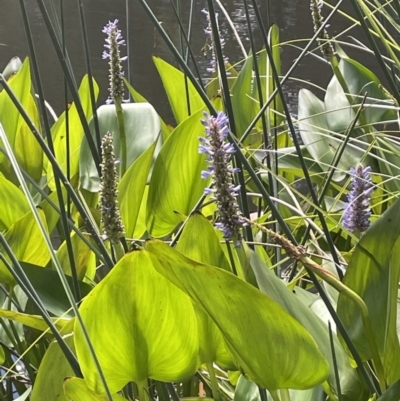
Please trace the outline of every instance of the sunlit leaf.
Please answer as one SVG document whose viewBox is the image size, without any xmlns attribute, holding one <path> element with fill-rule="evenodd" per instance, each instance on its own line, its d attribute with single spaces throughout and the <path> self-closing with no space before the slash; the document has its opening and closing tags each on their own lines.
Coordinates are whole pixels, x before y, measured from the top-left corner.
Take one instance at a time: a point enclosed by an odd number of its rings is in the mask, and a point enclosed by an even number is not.
<svg viewBox="0 0 400 401">
<path fill-rule="evenodd" d="M 48 325 L 41 316 L 29 314 L 22 313 L 14 311 L 4 310 L 6 309 L 0 309 L 0 317 L 3 318 L 9 319 L 22 324 L 29 327 L 42 331 L 46 331 L 48 329 Z M 53 322 L 58 329 L 58 330 L 62 330 L 70 322 L 70 318 L 52 318 Z"/>
<path fill-rule="evenodd" d="M 147 99 L 145 98 L 138 92 L 133 88 L 125 78 L 124 80 L 125 84 L 127 87 L 131 95 L 135 102 L 140 103 L 148 103 Z M 172 132 L 173 128 L 165 123 L 163 119 L 159 116 L 160 120 L 162 134 L 163 142 L 167 139 L 171 132 Z"/>
<path fill-rule="evenodd" d="M 218 326 L 230 351 L 242 370 L 259 385 L 271 390 L 282 388 L 293 388 L 302 389 L 312 387 L 324 381 L 329 373 L 328 364 L 309 333 L 278 304 L 255 288 L 228 272 L 190 260 L 161 242 L 153 241 L 146 244 L 153 258 L 158 259 L 157 270 L 190 296 L 197 304 Z M 276 347 L 276 339 L 279 339 L 279 347 Z"/>
<path fill-rule="evenodd" d="M 124 119 L 127 148 L 127 168 L 145 152 L 156 140 L 159 136 L 160 130 L 160 120 L 154 108 L 148 103 L 123 103 L 122 107 L 124 114 Z M 100 189 L 100 182 L 97 169 L 95 165 L 86 139 L 83 139 L 80 155 L 80 174 L 81 184 L 83 188 L 91 192 L 98 192 Z M 101 138 L 108 132 L 113 133 L 114 152 L 117 158 L 121 159 L 119 129 L 116 113 L 115 105 L 112 104 L 108 105 L 102 105 L 97 111 Z M 94 137 L 94 124 L 92 119 L 89 125 Z"/>
<path fill-rule="evenodd" d="M 157 139 L 130 167 L 122 178 L 118 186 L 118 198 L 122 220 L 125 228 L 125 233 L 128 238 L 133 238 L 139 213 L 141 206 L 149 173 L 153 159 L 154 152 L 157 144 Z"/>
<path fill-rule="evenodd" d="M 129 381 L 141 382 L 148 377 L 163 381 L 178 381 L 190 376 L 196 371 L 198 352 L 198 332 L 196 319 L 190 299 L 155 270 L 147 251 L 136 251 L 125 255 L 106 277 L 94 289 L 82 303 L 80 311 L 111 392 L 117 392 Z M 99 394 L 104 394 L 104 389 L 83 336 L 81 326 L 75 324 L 75 343 L 79 362 L 89 388 Z"/>
<path fill-rule="evenodd" d="M 64 395 L 63 384 L 65 379 L 74 375 L 74 373 L 57 342 L 53 341 L 47 350 L 40 364 L 31 397 L 31 401 L 41 401 L 45 400 L 50 401 L 70 401 L 70 398 Z M 68 346 L 74 351 L 73 335 L 69 335 L 64 338 Z"/>
<path fill-rule="evenodd" d="M 95 274 L 96 264 L 96 258 L 93 252 L 83 241 L 77 234 L 73 232 L 70 237 L 74 259 L 76 271 L 79 280 L 82 280 L 87 274 L 92 280 Z M 64 273 L 70 276 L 72 275 L 70 259 L 68 253 L 68 248 L 65 240 L 61 245 L 57 251 L 57 257 L 63 269 Z"/>
<path fill-rule="evenodd" d="M 1 207 L 0 222 L 0 231 L 6 230 L 19 219 L 29 211 L 29 205 L 22 191 L 16 186 L 4 177 L 5 176 L 0 172 L 0 203 Z"/>
<path fill-rule="evenodd" d="M 230 265 L 221 246 L 219 238 L 209 220 L 200 214 L 194 213 L 188 220 L 183 230 L 176 248 L 178 251 L 187 257 L 195 261 L 214 266 L 220 267 L 228 271 L 232 271 Z"/>
<path fill-rule="evenodd" d="M 368 307 L 375 339 L 379 352 L 383 361 L 387 381 L 390 385 L 400 378 L 400 348 L 396 330 L 397 296 L 400 268 L 399 260 L 400 256 L 400 215 L 398 211 L 400 200 L 397 200 L 367 231 L 359 241 L 349 262 L 344 279 L 344 283 L 361 297 Z M 369 349 L 359 308 L 348 298 L 340 294 L 337 311 L 349 335 L 364 361 L 371 359 L 371 354 Z"/>
<path fill-rule="evenodd" d="M 177 124 L 181 123 L 191 115 L 204 108 L 205 104 L 189 79 L 180 71 L 159 57 L 153 56 L 154 63 L 163 82 L 164 87 Z M 188 91 L 188 99 L 187 101 L 186 91 Z"/>
<path fill-rule="evenodd" d="M 24 169 L 34 180 L 39 181 L 42 174 L 43 154 L 40 146 L 10 98 L 4 90 L 0 94 L 0 123 L 3 127 L 20 167 Z M 40 129 L 40 121 L 37 106 L 31 91 L 32 87 L 29 59 L 27 57 L 18 73 L 14 76 L 9 83 L 10 87 L 36 127 Z M 11 177 L 11 167 L 9 162 L 5 155 L 1 152 L 0 157 L 0 169 L 6 177 Z"/>
<path fill-rule="evenodd" d="M 204 127 L 201 123 L 202 111 L 198 111 L 178 126 L 173 132 L 163 146 L 156 160 L 154 167 L 150 184 L 147 207 L 147 228 L 153 237 L 162 237 L 170 233 L 182 221 L 177 213 L 185 216 L 189 214 L 202 195 L 208 180 L 201 179 L 201 171 L 206 169 L 205 155 L 199 154 L 199 136 L 204 136 Z"/>
<path fill-rule="evenodd" d="M 4 235 L 6 240 L 17 260 L 45 267 L 50 259 L 50 254 L 45 241 L 32 213 L 28 212 L 7 230 Z M 0 282 L 11 284 L 16 284 L 13 277 L 3 262 L 0 262 Z M 0 251 L 9 262 L 10 259 L 2 246 L 0 244 Z M 39 208 L 38 212 L 44 222 L 45 220 L 44 213 Z"/>
<path fill-rule="evenodd" d="M 109 401 L 109 398 L 107 396 L 99 395 L 90 390 L 83 379 L 81 379 L 74 377 L 70 377 L 72 378 L 67 378 L 64 382 L 64 392 L 67 397 L 72 401 Z M 127 399 L 117 394 L 113 394 L 112 397 L 113 401 L 122 401 Z"/>
<path fill-rule="evenodd" d="M 65 175 L 67 170 L 67 147 L 70 155 L 69 166 L 70 176 L 74 176 L 78 172 L 79 164 L 80 147 L 84 136 L 84 131 L 75 103 L 70 108 L 60 116 L 52 128 L 52 134 L 57 161 Z M 86 75 L 82 80 L 79 90 L 79 96 L 86 119 L 89 120 L 92 115 L 92 107 L 90 97 L 88 76 Z M 55 191 L 55 186 L 53 172 L 50 162 L 48 160 L 46 167 L 48 180 L 48 184 L 52 191 Z M 93 80 L 95 98 L 97 98 L 99 90 L 97 83 Z M 68 134 L 67 132 L 68 125 Z"/>
<path fill-rule="evenodd" d="M 255 273 L 260 290 L 273 299 L 280 305 L 305 328 L 315 340 L 321 352 L 330 364 L 331 368 L 328 380 L 331 387 L 337 391 L 333 366 L 332 353 L 330 345 L 328 327 L 302 301 L 303 297 L 294 295 L 277 276 L 263 263 L 258 255 L 252 252 L 251 263 Z M 357 400 L 361 390 L 361 386 L 356 371 L 351 367 L 347 355 L 335 334 L 334 341 L 335 351 L 339 372 L 341 388 L 343 394 L 349 396 L 350 399 Z M 313 293 L 308 296 L 314 297 Z M 308 294 L 305 290 L 304 293 Z"/>
</svg>

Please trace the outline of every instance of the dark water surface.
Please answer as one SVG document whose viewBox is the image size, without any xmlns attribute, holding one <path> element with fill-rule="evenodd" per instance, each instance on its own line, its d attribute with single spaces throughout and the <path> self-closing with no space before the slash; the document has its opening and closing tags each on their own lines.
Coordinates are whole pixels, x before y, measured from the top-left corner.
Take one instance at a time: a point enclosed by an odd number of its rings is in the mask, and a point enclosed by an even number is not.
<svg viewBox="0 0 400 401">
<path fill-rule="evenodd" d="M 173 122 L 170 110 L 159 78 L 152 61 L 152 54 L 157 55 L 174 64 L 174 60 L 165 44 L 155 31 L 139 3 L 135 1 L 129 1 L 130 20 L 131 84 L 148 99 L 168 122 Z M 282 42 L 298 40 L 282 47 L 283 72 L 285 73 L 300 51 L 292 45 L 303 47 L 306 39 L 312 36 L 313 30 L 308 0 L 271 0 L 269 8 L 266 0 L 258 0 L 265 23 L 276 23 L 280 29 Z M 107 62 L 101 59 L 105 35 L 101 31 L 103 26 L 110 20 L 119 19 L 124 38 L 128 37 L 125 26 L 125 0 L 84 0 L 93 73 L 100 87 L 100 103 L 107 99 Z M 40 12 L 35 0 L 25 1 L 28 12 L 45 91 L 46 98 L 59 114 L 63 108 L 64 90 L 63 75 Z M 10 59 L 15 56 L 24 59 L 28 53 L 26 38 L 23 26 L 19 2 L 15 0 L 0 0 L 0 71 L 2 71 Z M 86 71 L 79 15 L 78 0 L 64 0 L 66 41 L 68 51 L 77 81 L 81 80 Z M 303 59 L 290 82 L 285 87 L 287 97 L 292 111 L 296 114 L 298 90 L 307 84 L 296 79 L 309 81 L 325 87 L 331 76 L 330 66 L 310 55 Z M 207 0 L 196 0 L 192 38 L 192 48 L 202 74 L 206 79 L 209 60 L 205 59 L 201 50 L 205 43 L 204 29 L 207 24 L 206 17 L 201 11 L 207 4 Z M 148 0 L 148 4 L 176 45 L 179 44 L 179 29 L 170 0 Z M 249 47 L 248 31 L 243 4 L 243 0 L 221 0 L 230 15 L 247 51 Z M 233 64 L 244 57 L 225 18 L 220 12 L 220 23 L 222 34 L 226 41 L 225 52 Z M 349 21 L 338 16 L 332 20 L 330 33 L 335 36 L 351 25 Z M 262 44 L 253 11 L 251 9 L 253 32 L 257 40 L 257 47 L 261 50 Z M 189 16 L 190 0 L 181 0 L 183 21 L 187 23 Z M 362 53 L 357 53 L 356 58 L 371 68 L 371 58 Z M 363 35 L 353 30 L 343 36 L 343 40 L 350 41 L 349 35 L 354 35 L 364 40 Z M 326 5 L 323 9 L 324 16 L 328 15 L 330 9 Z M 54 0 L 58 13 L 60 1 Z M 50 0 L 45 3 L 50 6 Z"/>
</svg>

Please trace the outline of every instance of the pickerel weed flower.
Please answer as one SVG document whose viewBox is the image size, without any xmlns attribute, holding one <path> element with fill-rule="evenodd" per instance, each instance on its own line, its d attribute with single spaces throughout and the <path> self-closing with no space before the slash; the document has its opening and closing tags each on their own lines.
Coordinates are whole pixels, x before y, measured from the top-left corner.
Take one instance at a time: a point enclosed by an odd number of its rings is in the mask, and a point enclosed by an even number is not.
<svg viewBox="0 0 400 401">
<path fill-rule="evenodd" d="M 343 225 L 348 231 L 353 232 L 357 231 L 362 232 L 366 231 L 370 225 L 369 219 L 371 215 L 370 204 L 370 200 L 373 189 L 372 181 L 370 175 L 371 167 L 364 167 L 360 164 L 355 168 L 350 168 L 350 174 L 352 175 L 351 184 L 351 190 L 348 196 L 348 201 L 345 205 L 343 220 Z"/>
<path fill-rule="evenodd" d="M 318 42 L 321 47 L 321 51 L 325 59 L 329 61 L 330 59 L 335 53 L 334 49 L 330 41 L 330 37 L 326 29 L 323 29 L 319 35 Z M 322 17 L 321 10 L 323 6 L 323 0 L 311 0 L 310 7 L 313 21 L 314 25 L 314 32 L 318 31 L 322 25 L 324 17 Z"/>
<path fill-rule="evenodd" d="M 111 241 L 113 243 L 118 243 L 120 238 L 124 237 L 124 227 L 121 219 L 118 205 L 117 194 L 118 194 L 117 187 L 118 180 L 117 163 L 114 153 L 113 139 L 112 135 L 109 131 L 103 138 L 101 147 L 102 153 L 101 174 L 100 206 L 101 220 L 103 227 L 103 239 Z"/>
<path fill-rule="evenodd" d="M 208 167 L 206 171 L 202 171 L 201 175 L 203 179 L 213 178 L 213 185 L 209 188 L 204 189 L 206 195 L 212 194 L 217 204 L 219 217 L 215 227 L 221 230 L 225 239 L 236 239 L 236 246 L 240 246 L 240 240 L 241 238 L 240 229 L 244 224 L 236 199 L 241 185 L 234 186 L 233 178 L 233 174 L 238 173 L 240 169 L 232 167 L 230 160 L 232 155 L 235 151 L 233 145 L 227 142 L 227 137 L 229 132 L 228 119 L 226 115 L 222 112 L 218 113 L 217 117 L 212 116 L 205 112 L 204 115 L 205 119 L 201 121 L 205 128 L 205 137 L 200 137 L 199 153 L 207 154 Z"/>
<path fill-rule="evenodd" d="M 124 94 L 124 87 L 123 78 L 124 74 L 121 62 L 127 59 L 127 56 L 121 57 L 119 48 L 121 45 L 125 45 L 125 41 L 122 37 L 121 32 L 117 27 L 118 19 L 111 21 L 101 31 L 107 35 L 104 46 L 108 50 L 104 50 L 102 57 L 104 59 L 109 59 L 109 94 L 110 96 L 106 103 L 114 102 L 118 99 L 122 101 Z"/>
<path fill-rule="evenodd" d="M 206 58 L 209 51 L 211 55 L 210 67 L 206 70 L 211 73 L 218 73 L 218 64 L 216 55 L 215 50 L 215 39 L 212 30 L 211 21 L 209 12 L 204 8 L 201 12 L 206 15 L 208 24 L 207 27 L 204 31 L 206 35 L 206 43 L 203 48 L 204 54 Z M 221 47 L 222 51 L 223 51 L 225 45 L 225 41 L 222 37 L 219 29 L 218 18 L 218 14 L 215 14 L 216 18 Z M 223 56 L 224 62 L 226 62 L 229 60 L 227 57 Z"/>
</svg>

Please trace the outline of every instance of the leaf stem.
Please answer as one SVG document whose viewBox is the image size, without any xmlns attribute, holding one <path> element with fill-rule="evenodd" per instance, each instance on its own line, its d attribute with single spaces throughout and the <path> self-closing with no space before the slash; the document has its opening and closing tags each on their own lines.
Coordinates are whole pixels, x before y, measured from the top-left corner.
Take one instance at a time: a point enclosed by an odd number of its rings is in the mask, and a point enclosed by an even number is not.
<svg viewBox="0 0 400 401">
<path fill-rule="evenodd" d="M 270 392 L 270 393 L 274 401 L 281 401 L 277 390 L 272 391 L 271 389 Z"/>
<path fill-rule="evenodd" d="M 290 401 L 290 394 L 288 389 L 280 389 L 281 401 Z"/>
<path fill-rule="evenodd" d="M 218 382 L 216 376 L 214 367 L 212 362 L 210 362 L 205 365 L 207 365 L 207 369 L 209 373 L 210 377 L 212 393 L 213 395 L 213 399 L 216 401 L 222 401 L 221 395 L 220 395 L 219 391 Z"/>
<path fill-rule="evenodd" d="M 139 401 L 150 401 L 149 395 L 147 377 L 146 379 L 138 381 L 136 384 L 137 384 L 138 393 L 138 397 Z"/>
</svg>

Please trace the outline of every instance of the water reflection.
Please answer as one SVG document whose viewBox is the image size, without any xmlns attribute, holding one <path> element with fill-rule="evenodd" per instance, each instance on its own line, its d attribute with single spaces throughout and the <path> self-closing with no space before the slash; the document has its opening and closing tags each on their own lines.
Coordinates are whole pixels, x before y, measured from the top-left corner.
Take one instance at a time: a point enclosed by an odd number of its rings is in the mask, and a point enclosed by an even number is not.
<svg viewBox="0 0 400 401">
<path fill-rule="evenodd" d="M 167 47 L 155 31 L 138 2 L 129 2 L 130 10 L 130 22 L 131 82 L 158 110 L 169 122 L 173 121 L 161 83 L 151 58 L 155 54 L 174 64 L 175 62 Z M 107 63 L 101 59 L 104 36 L 101 32 L 102 26 L 110 19 L 120 18 L 123 35 L 128 36 L 124 27 L 125 21 L 125 1 L 121 0 L 85 0 L 85 6 L 93 72 L 100 87 L 100 102 L 107 98 Z M 60 112 L 63 107 L 63 75 L 35 0 L 26 3 L 47 99 Z M 270 10 L 266 0 L 259 0 L 264 24 L 275 23 L 281 28 L 281 41 L 312 37 L 313 34 L 308 1 L 283 0 L 279 2 L 270 2 Z M 13 56 L 25 57 L 28 53 L 18 1 L 12 0 L 0 0 L 0 71 Z M 64 1 L 66 43 L 76 78 L 78 83 L 86 71 L 80 26 L 78 2 Z M 207 4 L 207 0 L 196 0 L 194 7 L 194 20 L 191 44 L 202 75 L 206 76 L 210 61 L 205 60 L 201 50 L 205 42 L 204 29 L 207 25 L 206 16 L 200 12 Z M 176 45 L 179 45 L 179 27 L 169 0 L 149 0 L 148 3 L 159 20 Z M 296 70 L 296 77 L 306 80 L 312 79 L 314 83 L 325 86 L 330 78 L 331 74 L 329 66 L 319 63 L 316 68 L 316 59 L 307 56 Z M 249 50 L 249 34 L 242 0 L 221 0 L 230 16 L 243 42 L 245 48 Z M 226 41 L 225 52 L 232 63 L 239 61 L 243 56 L 229 25 L 220 12 L 220 22 L 221 32 Z M 285 72 L 299 53 L 294 46 L 285 45 L 282 49 L 282 59 L 283 69 Z M 286 87 L 292 110 L 296 112 L 296 101 L 298 89 L 304 86 L 304 82 L 290 81 Z M 256 38 L 257 48 L 261 48 L 262 44 L 253 10 L 250 8 L 252 30 Z M 349 24 L 344 20 L 337 18 L 332 25 L 332 33 L 339 32 Z M 189 18 L 190 1 L 182 1 L 182 18 L 186 25 Z M 51 0 L 46 3 L 51 5 Z"/>
</svg>

